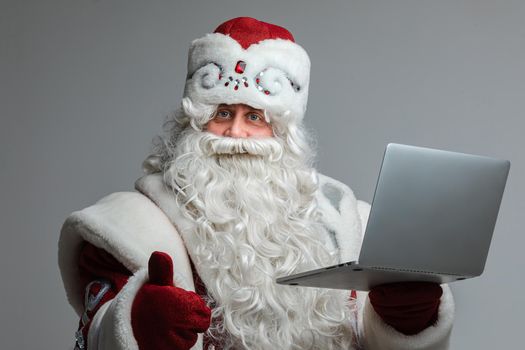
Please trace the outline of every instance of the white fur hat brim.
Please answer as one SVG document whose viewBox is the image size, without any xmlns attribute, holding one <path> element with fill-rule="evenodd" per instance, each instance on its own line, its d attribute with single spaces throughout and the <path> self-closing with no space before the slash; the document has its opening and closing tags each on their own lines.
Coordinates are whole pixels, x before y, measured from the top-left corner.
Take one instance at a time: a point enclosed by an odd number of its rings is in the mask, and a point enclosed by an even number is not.
<svg viewBox="0 0 525 350">
<path fill-rule="evenodd" d="M 191 44 L 188 57 L 188 73 L 184 93 L 184 98 L 189 98 L 193 104 L 207 104 L 214 105 L 223 103 L 227 104 L 244 103 L 256 108 L 264 109 L 274 116 L 285 115 L 298 121 L 303 118 L 307 103 L 310 68 L 310 59 L 305 50 L 299 45 L 289 40 L 281 39 L 267 39 L 251 45 L 245 49 L 234 39 L 227 35 L 219 33 L 210 33 L 201 38 L 194 40 Z M 235 67 L 240 60 L 245 64 L 243 73 L 236 72 Z"/>
</svg>

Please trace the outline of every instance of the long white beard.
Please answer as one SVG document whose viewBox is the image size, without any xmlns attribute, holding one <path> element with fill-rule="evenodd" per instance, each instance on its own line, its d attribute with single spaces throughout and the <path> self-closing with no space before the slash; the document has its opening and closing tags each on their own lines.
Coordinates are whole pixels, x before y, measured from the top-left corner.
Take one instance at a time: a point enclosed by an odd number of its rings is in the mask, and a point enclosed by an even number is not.
<svg viewBox="0 0 525 350">
<path fill-rule="evenodd" d="M 174 189 L 183 214 L 190 223 L 192 242 L 188 248 L 199 274 L 206 277 L 205 282 L 213 309 L 212 326 L 207 333 L 219 341 L 225 349 L 350 349 L 352 345 L 351 313 L 348 292 L 276 285 L 274 278 L 336 263 L 336 255 L 325 246 L 323 228 L 319 223 L 319 215 L 314 197 L 317 187 L 315 172 L 289 151 L 285 143 L 276 138 L 258 139 L 242 139 L 224 138 L 188 127 L 179 136 L 172 160 L 165 172 L 165 182 Z"/>
</svg>

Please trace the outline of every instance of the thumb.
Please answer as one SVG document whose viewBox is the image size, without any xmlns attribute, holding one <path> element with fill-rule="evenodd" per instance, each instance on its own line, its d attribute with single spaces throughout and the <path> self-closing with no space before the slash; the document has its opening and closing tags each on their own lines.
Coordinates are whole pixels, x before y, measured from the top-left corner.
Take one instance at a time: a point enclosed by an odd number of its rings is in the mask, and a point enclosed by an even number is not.
<svg viewBox="0 0 525 350">
<path fill-rule="evenodd" d="M 173 285 L 173 265 L 171 257 L 167 253 L 156 251 L 151 254 L 148 264 L 149 283 L 161 286 L 169 286 Z"/>
</svg>

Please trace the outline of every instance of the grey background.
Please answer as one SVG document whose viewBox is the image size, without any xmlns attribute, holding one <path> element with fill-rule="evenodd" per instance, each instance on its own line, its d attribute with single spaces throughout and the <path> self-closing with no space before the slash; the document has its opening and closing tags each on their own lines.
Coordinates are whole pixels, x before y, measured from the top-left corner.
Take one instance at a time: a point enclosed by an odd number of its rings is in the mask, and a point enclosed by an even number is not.
<svg viewBox="0 0 525 350">
<path fill-rule="evenodd" d="M 525 101 L 525 2 L 521 1 L 315 1 L 138 1 L 125 0 L 1 1 L 0 13 L 1 209 L 2 237 L 0 261 L 3 270 L 1 286 L 0 349 L 65 349 L 71 344 L 78 319 L 66 302 L 56 262 L 58 231 L 68 213 L 91 204 L 112 191 L 131 190 L 153 137 L 160 132 L 164 116 L 179 104 L 185 75 L 188 42 L 209 32 L 225 19 L 245 15 L 286 26 L 309 53 L 313 64 L 307 124 L 319 135 L 318 170 L 349 184 L 360 198 L 371 201 L 384 145 L 392 141 L 511 159 L 512 166 L 484 276 L 451 285 L 457 302 L 457 316 L 452 338 L 452 349 L 516 349 L 522 344 L 524 274 L 522 220 L 525 166 L 522 155 Z"/>
</svg>

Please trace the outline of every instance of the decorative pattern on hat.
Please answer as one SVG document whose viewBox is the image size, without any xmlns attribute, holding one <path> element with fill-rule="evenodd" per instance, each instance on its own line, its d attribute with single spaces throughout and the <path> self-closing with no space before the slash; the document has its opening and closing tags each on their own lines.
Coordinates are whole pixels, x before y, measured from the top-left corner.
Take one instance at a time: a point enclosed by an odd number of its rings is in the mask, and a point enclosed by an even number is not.
<svg viewBox="0 0 525 350">
<path fill-rule="evenodd" d="M 244 103 L 257 108 L 262 108 L 276 115 L 285 113 L 298 120 L 302 119 L 307 104 L 310 63 L 308 55 L 304 49 L 296 43 L 291 33 L 284 28 L 248 17 L 238 17 L 221 24 L 214 32 L 192 42 L 188 57 L 188 72 L 184 96 L 194 102 L 207 104 L 234 103 Z"/>
<path fill-rule="evenodd" d="M 248 83 L 248 78 L 244 76 L 237 78 L 235 78 L 230 75 L 224 83 L 224 86 L 230 86 L 231 82 L 234 90 L 236 92 L 241 84 L 246 88 L 250 86 Z M 265 88 L 262 81 L 264 74 L 267 69 L 265 69 L 255 75 L 252 79 L 256 88 L 260 91 L 267 95 L 275 95 L 276 92 L 272 93 L 269 89 Z M 208 75 L 203 76 L 202 86 L 206 88 L 212 88 L 217 84 L 208 79 Z M 235 67 L 235 72 L 242 75 L 247 64 L 242 61 L 238 61 Z M 298 92 L 300 90 L 300 86 L 296 83 L 294 83 L 292 79 L 286 76 L 290 84 L 293 89 Z M 224 72 L 223 70 L 219 65 L 215 63 L 220 71 L 218 75 L 218 81 L 222 80 Z M 239 68 L 239 63 L 242 63 L 242 68 Z"/>
</svg>

